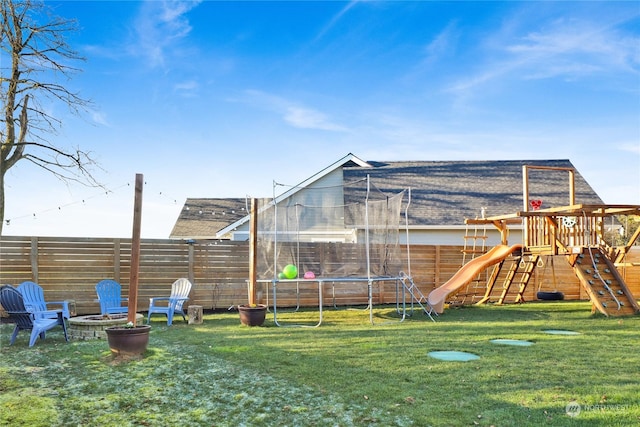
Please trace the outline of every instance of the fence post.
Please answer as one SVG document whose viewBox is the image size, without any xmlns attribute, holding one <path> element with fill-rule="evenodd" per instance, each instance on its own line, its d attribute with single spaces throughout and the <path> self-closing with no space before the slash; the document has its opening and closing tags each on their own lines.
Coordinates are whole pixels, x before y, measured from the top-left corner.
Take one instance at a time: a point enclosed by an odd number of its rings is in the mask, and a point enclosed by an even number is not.
<svg viewBox="0 0 640 427">
<path fill-rule="evenodd" d="M 120 239 L 116 238 L 115 240 L 114 238 L 114 251 L 113 255 L 114 273 L 114 280 L 120 283 L 121 283 L 120 274 L 120 267 L 121 269 L 120 260 Z"/>
<path fill-rule="evenodd" d="M 37 283 L 39 276 L 38 253 L 38 237 L 32 237 L 31 240 L 30 256 L 30 260 L 32 276 L 32 280 Z"/>
<path fill-rule="evenodd" d="M 191 283 L 195 283 L 195 275 L 194 271 L 195 263 L 195 255 L 194 246 L 195 242 L 191 240 L 189 241 L 188 242 L 188 278 Z"/>
</svg>

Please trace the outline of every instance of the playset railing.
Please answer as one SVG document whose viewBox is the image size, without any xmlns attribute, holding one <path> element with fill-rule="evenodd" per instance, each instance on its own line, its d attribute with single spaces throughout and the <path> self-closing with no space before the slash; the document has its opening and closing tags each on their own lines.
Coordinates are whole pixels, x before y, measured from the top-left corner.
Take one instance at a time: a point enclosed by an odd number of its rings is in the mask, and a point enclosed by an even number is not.
<svg viewBox="0 0 640 427">
<path fill-rule="evenodd" d="M 580 215 L 560 216 L 550 215 L 544 212 L 536 211 L 534 212 L 521 212 L 524 233 L 523 242 L 528 251 L 536 253 L 554 255 L 571 253 L 573 247 L 592 247 L 604 245 L 602 218 L 597 216 Z"/>
</svg>

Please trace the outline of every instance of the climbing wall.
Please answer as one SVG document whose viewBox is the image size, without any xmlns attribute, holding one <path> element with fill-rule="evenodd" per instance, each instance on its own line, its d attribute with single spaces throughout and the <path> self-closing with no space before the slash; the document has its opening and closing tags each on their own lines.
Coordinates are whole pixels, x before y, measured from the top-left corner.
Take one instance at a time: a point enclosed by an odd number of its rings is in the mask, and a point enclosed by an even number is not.
<svg viewBox="0 0 640 427">
<path fill-rule="evenodd" d="M 576 275 L 589 296 L 595 308 L 606 316 L 623 316 L 637 314 L 640 310 L 638 303 L 613 264 L 598 248 L 590 248 L 584 247 L 581 253 L 571 255 L 569 259 Z"/>
</svg>

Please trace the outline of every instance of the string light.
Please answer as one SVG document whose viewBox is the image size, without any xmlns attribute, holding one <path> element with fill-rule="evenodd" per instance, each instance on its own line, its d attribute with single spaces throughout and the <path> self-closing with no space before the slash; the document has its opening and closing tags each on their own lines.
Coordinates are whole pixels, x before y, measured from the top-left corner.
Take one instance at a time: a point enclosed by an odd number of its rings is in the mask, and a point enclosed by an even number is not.
<svg viewBox="0 0 640 427">
<path fill-rule="evenodd" d="M 209 213 L 213 216 L 226 216 L 227 214 L 234 215 L 238 213 L 244 214 L 244 213 L 249 210 L 244 207 L 241 207 L 239 211 L 241 212 L 238 212 L 234 209 L 230 210 L 229 212 L 225 211 L 216 211 L 214 210 Z M 210 214 L 207 212 L 209 211 L 201 210 L 203 209 L 198 209 L 198 215 Z M 184 208 L 185 211 L 190 211 L 191 209 L 190 205 L 185 205 Z"/>
<path fill-rule="evenodd" d="M 169 198 L 169 199 L 173 201 L 174 204 L 177 204 L 177 199 L 175 198 L 173 198 L 162 193 L 164 192 L 161 191 L 157 194 L 161 197 Z"/>
<path fill-rule="evenodd" d="M 112 189 L 106 189 L 95 195 L 62 205 L 59 205 L 55 207 L 46 209 L 40 211 L 5 219 L 5 223 L 8 227 L 13 222 L 29 217 L 33 218 L 35 220 L 47 213 L 56 210 L 61 213 L 63 209 L 76 205 L 82 205 L 86 206 L 88 200 L 96 199 L 100 197 L 109 197 L 109 195 L 115 193 L 123 188 L 132 186 L 129 182 Z M 161 198 L 170 199 L 173 204 L 177 204 L 177 199 L 169 196 L 161 191 L 157 193 Z"/>
</svg>

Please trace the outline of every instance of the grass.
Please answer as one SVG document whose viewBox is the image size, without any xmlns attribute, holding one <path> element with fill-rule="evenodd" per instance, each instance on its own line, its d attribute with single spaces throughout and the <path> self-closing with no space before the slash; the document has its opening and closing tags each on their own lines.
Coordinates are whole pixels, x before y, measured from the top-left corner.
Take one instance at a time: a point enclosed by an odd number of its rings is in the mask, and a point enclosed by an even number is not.
<svg viewBox="0 0 640 427">
<path fill-rule="evenodd" d="M 449 309 L 434 323 L 420 313 L 401 323 L 382 323 L 396 318 L 393 306 L 374 309 L 376 325 L 370 326 L 368 310 L 325 309 L 323 325 L 318 328 L 275 327 L 270 314 L 264 328 L 240 326 L 237 312 L 207 313 L 203 325 L 188 325 L 178 320 L 170 328 L 158 317 L 153 324 L 148 351 L 142 359 L 118 363 L 111 357 L 106 341 L 64 341 L 60 330 L 53 329 L 45 340 L 28 349 L 28 333 L 22 332 L 13 346 L 8 346 L 11 325 L 0 326 L 0 425 L 61 426 L 165 426 L 174 425 L 231 426 L 567 426 L 634 426 L 640 424 L 640 316 L 613 318 L 590 314 L 590 304 L 583 302 L 552 302 L 498 307 L 492 306 Z M 428 357 L 429 351 L 454 350 L 478 354 L 481 359 L 468 362 L 447 362 Z M 316 323 L 319 314 L 312 309 L 294 313 L 278 311 L 278 321 Z M 492 344 L 492 338 L 532 340 L 533 346 L 521 347 Z M 574 330 L 581 334 L 570 336 L 545 334 L 546 329 Z M 575 417 L 567 415 L 567 405 L 577 401 L 582 411 Z"/>
</svg>

